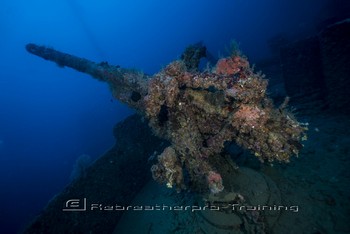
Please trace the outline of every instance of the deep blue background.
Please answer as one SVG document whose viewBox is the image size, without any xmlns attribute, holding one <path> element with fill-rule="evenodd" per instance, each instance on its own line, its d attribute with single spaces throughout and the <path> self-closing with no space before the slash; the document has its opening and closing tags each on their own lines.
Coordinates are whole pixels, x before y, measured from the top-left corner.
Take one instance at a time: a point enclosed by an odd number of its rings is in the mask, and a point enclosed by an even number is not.
<svg viewBox="0 0 350 234">
<path fill-rule="evenodd" d="M 225 48 L 232 38 L 240 42 L 242 50 L 253 62 L 268 55 L 269 51 L 265 41 L 279 32 L 286 32 L 292 35 L 304 34 L 312 29 L 326 0 L 293 0 L 288 1 L 264 0 L 180 0 L 172 1 L 102 0 L 98 1 L 86 0 L 2 0 L 0 4 L 0 195 L 1 202 L 0 219 L 0 233 L 10 233 L 18 231 L 40 211 L 54 195 L 60 192 L 68 182 L 75 160 L 82 154 L 88 154 L 95 159 L 113 145 L 112 127 L 117 122 L 133 112 L 124 105 L 113 101 L 107 85 L 92 79 L 88 76 L 66 68 L 62 69 L 53 63 L 45 61 L 26 52 L 24 48 L 25 44 L 31 42 L 54 47 L 55 49 L 97 61 L 107 61 L 112 64 L 130 68 L 138 68 L 149 74 L 153 74 L 173 60 L 179 57 L 187 45 L 203 40 L 213 55 L 219 56 L 225 53 Z"/>
</svg>

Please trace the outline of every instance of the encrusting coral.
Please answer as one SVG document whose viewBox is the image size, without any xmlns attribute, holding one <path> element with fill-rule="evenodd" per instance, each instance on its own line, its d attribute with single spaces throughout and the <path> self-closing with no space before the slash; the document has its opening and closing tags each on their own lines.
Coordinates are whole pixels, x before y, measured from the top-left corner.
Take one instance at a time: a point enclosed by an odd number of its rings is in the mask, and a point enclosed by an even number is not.
<svg viewBox="0 0 350 234">
<path fill-rule="evenodd" d="M 224 160 L 220 154 L 223 150 L 225 142 L 234 141 L 240 146 L 249 150 L 262 161 L 275 161 L 288 162 L 291 155 L 297 155 L 302 147 L 301 143 L 306 127 L 295 119 L 284 107 L 276 108 L 266 94 L 267 80 L 263 79 L 262 75 L 254 72 L 246 58 L 237 54 L 233 54 L 229 57 L 220 59 L 212 71 L 200 72 L 188 65 L 191 56 L 182 56 L 183 60 L 178 60 L 171 63 L 158 73 L 151 77 L 134 70 L 123 69 L 118 66 L 112 66 L 107 63 L 96 63 L 48 48 L 28 43 L 27 48 L 29 52 L 57 63 L 91 75 L 100 80 L 105 81 L 110 85 L 113 95 L 119 100 L 129 105 L 148 118 L 149 123 L 155 134 L 167 140 L 172 144 L 158 156 L 158 163 L 152 166 L 153 178 L 169 187 L 175 187 L 180 190 L 189 187 L 193 189 L 202 191 L 208 190 L 216 194 L 224 189 L 223 179 L 220 174 L 220 168 L 214 168 L 217 164 L 212 162 Z M 190 47 L 190 52 L 200 58 L 197 53 L 192 52 L 196 48 Z M 185 183 L 185 177 L 189 177 L 190 183 Z M 199 64 L 193 61 L 189 64 Z"/>
</svg>

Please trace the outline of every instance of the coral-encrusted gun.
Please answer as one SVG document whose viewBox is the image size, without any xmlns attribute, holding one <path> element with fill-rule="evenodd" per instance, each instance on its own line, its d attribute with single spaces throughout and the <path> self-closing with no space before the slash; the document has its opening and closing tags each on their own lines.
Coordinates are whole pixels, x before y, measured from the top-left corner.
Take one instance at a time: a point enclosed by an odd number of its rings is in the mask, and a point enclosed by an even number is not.
<svg viewBox="0 0 350 234">
<path fill-rule="evenodd" d="M 185 188 L 184 179 L 185 173 L 190 177 L 192 189 L 217 193 L 224 190 L 221 167 L 224 159 L 221 154 L 224 147 L 224 142 L 233 140 L 239 145 L 251 151 L 262 161 L 266 160 L 270 162 L 275 160 L 288 162 L 291 155 L 297 155 L 302 146 L 300 142 L 304 136 L 306 127 L 299 123 L 283 108 L 274 108 L 271 100 L 266 95 L 267 81 L 263 79 L 261 75 L 253 72 L 246 58 L 237 54 L 219 60 L 213 70 L 201 73 L 197 71 L 198 62 L 203 53 L 203 47 L 199 46 L 188 47 L 180 60 L 174 61 L 158 73 L 151 77 L 146 75 L 139 71 L 126 69 L 110 65 L 106 62 L 97 63 L 81 58 L 60 52 L 50 48 L 29 44 L 25 47 L 29 52 L 45 59 L 55 62 L 62 67 L 66 66 L 88 74 L 97 79 L 108 83 L 115 98 L 125 103 L 147 117 L 150 125 L 157 135 L 170 141 L 171 146 L 165 149 L 158 157 L 158 163 L 151 168 L 154 179 L 171 187 L 176 186 L 177 190 Z"/>
</svg>

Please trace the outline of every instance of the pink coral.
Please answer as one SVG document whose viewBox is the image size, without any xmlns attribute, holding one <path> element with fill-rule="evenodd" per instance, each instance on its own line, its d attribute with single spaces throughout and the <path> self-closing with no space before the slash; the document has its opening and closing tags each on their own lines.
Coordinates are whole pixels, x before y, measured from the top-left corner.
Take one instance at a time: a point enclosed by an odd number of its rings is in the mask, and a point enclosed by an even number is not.
<svg viewBox="0 0 350 234">
<path fill-rule="evenodd" d="M 208 175 L 207 176 L 207 180 L 209 187 L 210 191 L 214 194 L 216 194 L 220 192 L 224 189 L 224 186 L 222 184 L 222 178 L 220 174 L 213 171 L 209 171 Z"/>
<path fill-rule="evenodd" d="M 220 59 L 217 63 L 216 68 L 216 72 L 217 74 L 230 75 L 236 74 L 248 68 L 249 66 L 249 64 L 247 60 L 239 56 L 232 56 L 234 57 L 224 58 Z"/>
<path fill-rule="evenodd" d="M 234 115 L 234 119 L 236 123 L 237 120 L 240 124 L 251 125 L 249 126 L 254 127 L 258 125 L 259 124 L 265 124 L 262 121 L 265 114 L 265 112 L 260 109 L 256 106 L 242 105 Z"/>
</svg>

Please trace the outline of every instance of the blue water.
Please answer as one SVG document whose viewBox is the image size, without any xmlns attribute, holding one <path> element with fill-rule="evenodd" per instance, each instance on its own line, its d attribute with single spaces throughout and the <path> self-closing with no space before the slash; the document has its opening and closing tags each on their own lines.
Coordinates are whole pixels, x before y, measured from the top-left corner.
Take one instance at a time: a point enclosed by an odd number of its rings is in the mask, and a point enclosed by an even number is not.
<svg viewBox="0 0 350 234">
<path fill-rule="evenodd" d="M 85 75 L 67 68 L 62 69 L 53 63 L 47 62 L 26 52 L 23 46 L 31 42 L 53 47 L 58 50 L 97 61 L 104 61 L 127 68 L 137 68 L 148 74 L 153 74 L 173 60 L 178 58 L 186 46 L 199 41 L 203 41 L 211 53 L 217 57 L 225 54 L 225 48 L 233 38 L 239 42 L 242 50 L 252 61 L 270 55 L 266 41 L 280 31 L 295 35 L 311 31 L 319 14 L 323 10 L 326 0 L 292 1 L 258 0 L 245 1 L 241 0 L 179 0 L 175 1 L 157 0 L 150 1 L 132 0 L 117 1 L 107 0 L 96 1 L 86 0 L 54 0 L 50 1 L 38 0 L 27 1 L 21 0 L 2 0 L 0 6 L 0 196 L 1 203 L 0 214 L 0 233 L 15 233 L 22 229 L 33 217 L 39 213 L 53 196 L 61 191 L 68 182 L 76 159 L 84 153 L 95 159 L 114 144 L 112 129 L 114 124 L 134 112 L 127 107 L 114 100 L 106 84 L 96 81 Z"/>
</svg>

